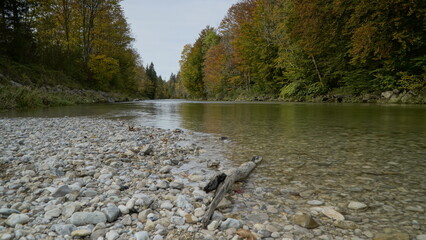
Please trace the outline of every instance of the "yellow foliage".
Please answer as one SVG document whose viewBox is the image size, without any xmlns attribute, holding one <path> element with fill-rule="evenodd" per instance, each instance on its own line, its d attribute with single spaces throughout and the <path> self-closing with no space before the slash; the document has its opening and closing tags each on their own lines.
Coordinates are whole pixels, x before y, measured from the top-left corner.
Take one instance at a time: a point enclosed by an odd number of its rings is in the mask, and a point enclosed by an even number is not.
<svg viewBox="0 0 426 240">
<path fill-rule="evenodd" d="M 102 55 L 98 55 L 90 57 L 88 65 L 97 86 L 102 89 L 107 89 L 110 85 L 113 80 L 117 78 L 120 70 L 119 65 L 119 61 L 113 58 Z"/>
</svg>

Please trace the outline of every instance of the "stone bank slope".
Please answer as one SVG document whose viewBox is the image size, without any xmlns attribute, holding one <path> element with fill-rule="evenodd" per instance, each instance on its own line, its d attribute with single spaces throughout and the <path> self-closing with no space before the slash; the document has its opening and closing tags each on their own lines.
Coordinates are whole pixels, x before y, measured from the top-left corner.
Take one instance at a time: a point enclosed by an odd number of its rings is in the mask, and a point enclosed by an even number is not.
<svg viewBox="0 0 426 240">
<path fill-rule="evenodd" d="M 135 128 L 129 131 L 127 123 L 93 118 L 75 118 L 37 119 L 24 118 L 20 119 L 0 119 L 0 239 L 19 239 L 23 240 L 42 239 L 105 239 L 110 240 L 123 239 L 219 239 L 222 231 L 213 231 L 219 227 L 223 230 L 242 223 L 237 220 L 209 227 L 213 230 L 207 233 L 202 231 L 199 222 L 212 196 L 200 190 L 214 170 L 208 170 L 206 162 L 197 156 L 204 151 L 194 143 L 194 137 L 180 130 L 165 130 L 153 128 Z"/>
</svg>

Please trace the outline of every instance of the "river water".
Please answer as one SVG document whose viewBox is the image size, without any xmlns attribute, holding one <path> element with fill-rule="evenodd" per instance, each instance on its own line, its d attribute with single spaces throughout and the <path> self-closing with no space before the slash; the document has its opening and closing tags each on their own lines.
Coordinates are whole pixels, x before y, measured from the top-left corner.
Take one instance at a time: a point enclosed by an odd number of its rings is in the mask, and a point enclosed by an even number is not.
<svg viewBox="0 0 426 240">
<path fill-rule="evenodd" d="M 250 159 L 254 155 L 261 155 L 265 159 L 255 170 L 246 184 L 245 191 L 250 192 L 262 191 L 270 194 L 242 194 L 240 198 L 236 199 L 234 211 L 247 212 L 247 216 L 256 209 L 260 212 L 263 208 L 256 205 L 256 198 L 280 210 L 275 219 L 283 218 L 297 211 L 312 211 L 311 206 L 305 203 L 309 200 L 321 200 L 325 205 L 336 207 L 364 231 L 380 231 L 387 228 L 395 228 L 415 235 L 426 232 L 426 106 L 412 105 L 325 104 L 205 102 L 196 102 L 177 100 L 159 100 L 126 103 L 86 105 L 0 113 L 0 117 L 41 117 L 92 116 L 109 118 L 128 119 L 136 125 L 152 126 L 170 129 L 181 128 L 192 131 L 213 134 L 218 138 L 223 136 L 229 138 L 220 146 L 226 149 L 219 157 L 224 158 L 234 166 Z M 361 211 L 347 210 L 348 201 L 356 201 L 365 203 L 370 207 Z"/>
</svg>

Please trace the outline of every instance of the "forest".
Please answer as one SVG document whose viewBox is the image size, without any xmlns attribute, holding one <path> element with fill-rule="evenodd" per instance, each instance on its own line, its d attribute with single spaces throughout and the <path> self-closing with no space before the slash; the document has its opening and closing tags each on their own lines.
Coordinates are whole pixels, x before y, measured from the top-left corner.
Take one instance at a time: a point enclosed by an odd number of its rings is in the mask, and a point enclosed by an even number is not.
<svg viewBox="0 0 426 240">
<path fill-rule="evenodd" d="M 345 0 L 241 0 L 231 7 L 217 28 L 208 26 L 202 30 L 195 42 L 184 46 L 180 61 L 180 72 L 171 75 L 167 81 L 157 74 L 153 63 L 145 65 L 132 45 L 134 40 L 121 5 L 122 0 L 3 0 L 0 5 L 0 109 L 22 107 L 61 105 L 90 102 L 106 101 L 105 92 L 119 100 L 136 99 L 181 98 L 220 100 L 272 100 L 303 101 L 324 96 L 359 96 L 370 94 L 378 96 L 385 91 L 403 92 L 415 96 L 426 96 L 426 2 L 422 0 Z M 92 92 L 82 94 L 69 89 L 88 89 Z"/>
<path fill-rule="evenodd" d="M 184 46 L 180 63 L 179 83 L 190 97 L 201 99 L 282 99 L 296 101 L 302 101 L 312 97 L 328 95 L 357 96 L 368 93 L 377 94 L 389 90 L 409 92 L 413 94 L 424 93 L 426 85 L 426 14 L 425 1 L 421 0 L 288 0 L 242 0 L 231 7 L 218 28 L 207 27 L 203 29 L 194 43 Z"/>
<path fill-rule="evenodd" d="M 0 99 L 2 103 L 0 108 L 9 108 L 34 105 L 67 104 L 67 101 L 75 101 L 71 98 L 58 100 L 58 96 L 63 98 L 63 92 L 52 96 L 51 92 L 44 90 L 58 85 L 73 89 L 89 89 L 108 92 L 117 93 L 126 98 L 170 98 L 169 89 L 165 82 L 155 71 L 153 63 L 144 66 L 139 55 L 132 46 L 133 39 L 119 0 L 3 0 L 0 5 Z M 80 95 L 73 97 L 79 99 Z"/>
</svg>

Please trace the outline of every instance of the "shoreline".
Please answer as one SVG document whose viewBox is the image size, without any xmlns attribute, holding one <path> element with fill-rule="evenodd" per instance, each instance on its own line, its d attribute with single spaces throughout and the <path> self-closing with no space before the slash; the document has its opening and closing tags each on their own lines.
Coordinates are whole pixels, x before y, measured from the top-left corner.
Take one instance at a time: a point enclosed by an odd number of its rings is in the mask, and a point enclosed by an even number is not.
<svg viewBox="0 0 426 240">
<path fill-rule="evenodd" d="M 143 100 L 143 99 L 132 98 L 126 95 L 115 93 L 109 93 L 97 90 L 71 88 L 59 85 L 52 87 L 47 86 L 39 88 L 33 88 L 16 83 L 13 85 L 1 85 L 0 98 L 2 105 L 0 105 L 0 111 L 20 110 L 25 109 L 43 108 L 57 106 L 64 106 L 99 103 L 116 103 Z M 230 99 L 226 98 L 219 100 L 215 99 L 199 100 L 203 101 L 246 102 L 300 103 L 343 103 L 366 104 L 381 104 L 386 105 L 390 104 L 405 105 L 407 104 L 422 105 L 426 104 L 426 93 L 415 93 L 411 91 L 400 91 L 396 89 L 395 90 L 383 92 L 379 94 L 365 94 L 358 96 L 350 95 L 328 94 L 314 97 L 310 96 L 304 96 L 296 98 L 278 98 L 270 96 L 254 96 L 252 97 L 242 96 Z M 164 100 L 162 99 L 149 99 L 152 100 Z"/>
<path fill-rule="evenodd" d="M 5 239 L 24 237 L 28 239 L 71 239 L 72 232 L 95 239 L 102 237 L 109 239 L 238 239 L 237 229 L 242 228 L 254 234 L 260 239 L 299 239 L 303 237 L 310 239 L 392 239 L 396 236 L 406 240 L 417 236 L 393 229 L 383 233 L 368 231 L 356 225 L 361 224 L 356 218 L 340 220 L 340 208 L 322 206 L 324 202 L 313 200 L 307 203 L 319 214 L 310 217 L 304 210 L 294 209 L 293 205 L 284 206 L 273 204 L 273 198 L 287 196 L 289 203 L 303 201 L 305 192 L 295 189 L 290 192 L 272 193 L 250 181 L 237 184 L 235 190 L 222 204 L 220 211 L 216 211 L 213 221 L 207 230 L 201 229 L 200 221 L 212 198 L 212 193 L 207 194 L 200 189 L 218 169 L 208 167 L 209 160 L 223 168 L 228 168 L 231 163 L 221 162 L 222 156 L 211 150 L 229 146 L 215 136 L 202 136 L 186 131 L 134 126 L 134 131 L 129 131 L 128 126 L 132 122 L 81 117 L 35 118 L 0 119 L 0 152 L 0 162 L 3 172 L 0 181 L 0 235 Z M 354 212 L 362 211 L 367 207 L 360 203 L 352 203 Z M 235 206 L 244 199 L 253 206 Z M 242 207 L 252 213 L 246 216 L 240 215 L 245 211 L 238 211 Z M 321 225 L 314 228 L 310 220 L 317 221 Z M 334 215 L 324 215 L 325 208 Z M 414 214 L 422 209 L 412 208 Z"/>
</svg>

